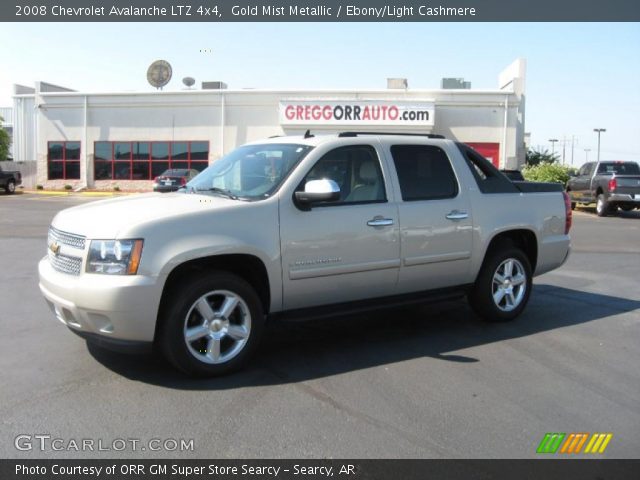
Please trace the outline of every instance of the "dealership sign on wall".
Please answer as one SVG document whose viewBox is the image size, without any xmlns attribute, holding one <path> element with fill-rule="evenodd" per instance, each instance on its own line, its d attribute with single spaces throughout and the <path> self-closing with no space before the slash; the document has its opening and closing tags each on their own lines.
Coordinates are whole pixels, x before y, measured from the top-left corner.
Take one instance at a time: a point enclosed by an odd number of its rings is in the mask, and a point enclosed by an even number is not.
<svg viewBox="0 0 640 480">
<path fill-rule="evenodd" d="M 361 100 L 353 101 L 312 101 L 281 101 L 279 105 L 280 125 L 350 125 L 355 126 L 359 125 L 388 126 L 398 125 L 409 126 L 434 126 L 434 102 L 412 102 L 388 100 L 382 101 L 365 101 Z"/>
</svg>

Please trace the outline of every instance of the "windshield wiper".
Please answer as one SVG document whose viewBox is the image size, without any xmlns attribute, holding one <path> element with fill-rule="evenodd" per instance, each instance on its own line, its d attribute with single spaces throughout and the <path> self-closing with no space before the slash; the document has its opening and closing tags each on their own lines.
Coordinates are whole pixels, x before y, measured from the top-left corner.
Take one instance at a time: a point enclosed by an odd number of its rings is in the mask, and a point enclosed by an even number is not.
<svg viewBox="0 0 640 480">
<path fill-rule="evenodd" d="M 200 192 L 207 192 L 205 191 L 221 194 L 233 200 L 237 200 L 239 197 L 231 192 L 230 190 L 217 187 L 210 187 L 212 188 L 199 189 L 195 189 L 195 191 Z"/>
</svg>

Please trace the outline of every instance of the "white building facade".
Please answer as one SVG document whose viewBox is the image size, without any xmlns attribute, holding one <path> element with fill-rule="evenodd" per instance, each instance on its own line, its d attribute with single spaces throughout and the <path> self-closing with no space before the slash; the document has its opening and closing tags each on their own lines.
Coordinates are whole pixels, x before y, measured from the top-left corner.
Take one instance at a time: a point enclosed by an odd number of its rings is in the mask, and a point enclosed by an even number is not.
<svg viewBox="0 0 640 480">
<path fill-rule="evenodd" d="M 525 158 L 524 116 L 525 96 L 525 60 L 518 59 L 500 74 L 496 90 L 418 90 L 410 88 L 375 90 L 192 90 L 173 92 L 122 93 L 92 93 L 78 92 L 42 82 L 36 83 L 35 88 L 14 86 L 14 158 L 18 161 L 37 160 L 37 183 L 47 188 L 82 187 L 101 189 L 149 189 L 152 179 L 168 168 L 192 168 L 200 170 L 233 149 L 245 143 L 276 135 L 302 135 L 308 128 L 314 134 L 336 133 L 346 131 L 433 133 L 470 144 L 500 168 L 517 169 L 523 165 Z"/>
</svg>

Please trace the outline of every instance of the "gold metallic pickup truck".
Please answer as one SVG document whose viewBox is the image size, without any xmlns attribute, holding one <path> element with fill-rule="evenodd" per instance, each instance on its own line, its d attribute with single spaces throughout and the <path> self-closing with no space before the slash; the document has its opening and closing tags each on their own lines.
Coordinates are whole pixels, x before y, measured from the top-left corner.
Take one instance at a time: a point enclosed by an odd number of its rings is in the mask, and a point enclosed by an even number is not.
<svg viewBox="0 0 640 480">
<path fill-rule="evenodd" d="M 223 375 L 242 366 L 256 349 L 267 320 L 288 317 L 318 317 L 465 295 L 478 315 L 488 321 L 509 321 L 523 312 L 532 289 L 532 277 L 562 266 L 569 254 L 571 217 L 570 200 L 560 185 L 511 181 L 470 147 L 435 135 L 412 135 L 345 132 L 338 135 L 279 137 L 243 146 L 216 161 L 176 193 L 153 193 L 90 203 L 61 211 L 53 220 L 49 231 L 47 255 L 39 263 L 40 289 L 58 319 L 76 333 L 107 348 L 137 350 L 158 347 L 175 366 L 190 375 Z"/>
</svg>

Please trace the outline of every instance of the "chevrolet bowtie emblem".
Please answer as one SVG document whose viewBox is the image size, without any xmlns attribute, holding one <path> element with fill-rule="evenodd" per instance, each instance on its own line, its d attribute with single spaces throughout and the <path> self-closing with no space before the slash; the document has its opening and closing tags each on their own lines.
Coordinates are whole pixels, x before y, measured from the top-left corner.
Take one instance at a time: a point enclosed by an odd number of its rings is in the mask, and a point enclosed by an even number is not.
<svg viewBox="0 0 640 480">
<path fill-rule="evenodd" d="M 58 243 L 54 242 L 49 246 L 49 248 L 53 254 L 58 255 L 58 254 L 60 251 L 60 246 Z"/>
</svg>

